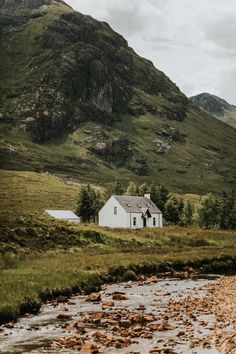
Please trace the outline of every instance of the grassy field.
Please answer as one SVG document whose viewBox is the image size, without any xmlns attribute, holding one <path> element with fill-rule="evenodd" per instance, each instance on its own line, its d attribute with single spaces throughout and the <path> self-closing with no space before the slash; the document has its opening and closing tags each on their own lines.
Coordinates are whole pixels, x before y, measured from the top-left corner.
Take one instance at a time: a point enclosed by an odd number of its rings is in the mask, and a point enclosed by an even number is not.
<svg viewBox="0 0 236 354">
<path fill-rule="evenodd" d="M 207 272 L 235 271 L 236 265 L 236 231 L 221 231 L 167 227 L 157 230 L 152 229 L 132 230 L 100 228 L 95 224 L 72 225 L 51 220 L 44 215 L 43 209 L 50 208 L 74 209 L 79 191 L 80 185 L 67 184 L 62 179 L 49 174 L 30 172 L 1 171 L 0 206 L 1 219 L 0 228 L 0 322 L 16 319 L 18 315 L 25 312 L 38 310 L 42 301 L 60 294 L 68 294 L 81 288 L 87 291 L 96 289 L 102 282 L 107 281 L 127 280 L 141 273 L 152 273 L 182 269 L 188 264 Z M 186 198 L 198 202 L 200 197 L 196 195 L 187 195 Z"/>
<path fill-rule="evenodd" d="M 160 230 L 146 230 L 132 231 L 102 229 L 94 225 L 71 226 L 60 223 L 51 222 L 47 223 L 41 222 L 32 225 L 25 222 L 10 229 L 2 227 L 1 232 L 2 241 L 0 245 L 2 253 L 0 260 L 0 321 L 14 319 L 20 314 L 28 311 L 37 310 L 43 300 L 61 294 L 69 294 L 82 288 L 88 291 L 93 290 L 103 282 L 108 281 L 126 280 L 141 273 L 155 273 L 161 271 L 172 271 L 176 269 L 184 269 L 184 266 L 189 265 L 211 272 L 230 271 L 235 271 L 236 263 L 236 232 L 210 231 L 195 229 L 167 228 Z"/>
<path fill-rule="evenodd" d="M 0 206 L 0 221 L 8 223 L 10 221 L 20 217 L 34 218 L 46 219 L 43 213 L 45 209 L 68 209 L 73 210 L 75 209 L 81 185 L 79 182 L 73 184 L 68 178 L 65 180 L 49 173 L 39 173 L 28 171 L 16 171 L 0 170 L 0 178 L 1 182 L 0 187 L 0 197 L 1 201 Z M 185 194 L 181 196 L 185 199 L 188 199 L 192 202 L 197 204 L 202 196 L 195 194 Z M 80 181 L 80 176 L 78 176 L 78 181 Z M 96 188 L 100 188 L 102 187 L 92 186 Z"/>
</svg>

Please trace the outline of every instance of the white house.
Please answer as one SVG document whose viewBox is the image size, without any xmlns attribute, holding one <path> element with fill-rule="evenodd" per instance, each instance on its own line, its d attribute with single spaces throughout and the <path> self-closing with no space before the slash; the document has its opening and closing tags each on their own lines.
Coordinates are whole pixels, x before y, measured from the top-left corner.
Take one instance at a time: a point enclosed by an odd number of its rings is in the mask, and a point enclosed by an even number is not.
<svg viewBox="0 0 236 354">
<path fill-rule="evenodd" d="M 71 211 L 69 210 L 45 210 L 46 213 L 51 217 L 58 220 L 71 222 L 76 223 L 80 223 L 80 217 L 79 217 Z"/>
<path fill-rule="evenodd" d="M 130 196 L 121 196 L 113 195 L 106 203 L 99 212 L 99 226 L 104 226 L 114 228 L 122 228 L 139 229 L 145 227 L 155 228 L 155 227 L 159 228 L 162 227 L 162 214 L 158 207 L 154 204 L 150 198 L 150 194 L 145 194 L 144 197 Z"/>
</svg>

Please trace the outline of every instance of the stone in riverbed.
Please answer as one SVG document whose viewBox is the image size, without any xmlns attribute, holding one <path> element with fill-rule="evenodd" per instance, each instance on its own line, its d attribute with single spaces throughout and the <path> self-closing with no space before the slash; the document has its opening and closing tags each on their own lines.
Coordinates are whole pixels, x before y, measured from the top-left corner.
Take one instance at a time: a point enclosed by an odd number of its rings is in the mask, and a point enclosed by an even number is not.
<svg viewBox="0 0 236 354">
<path fill-rule="evenodd" d="M 96 293 L 91 293 L 86 299 L 86 301 L 96 302 L 100 302 L 101 300 L 101 296 L 100 292 Z"/>
<path fill-rule="evenodd" d="M 114 301 L 112 300 L 108 300 L 102 303 L 102 308 L 113 307 L 114 305 Z"/>
<path fill-rule="evenodd" d="M 120 326 L 125 328 L 129 328 L 131 324 L 132 323 L 128 320 L 121 320 L 119 323 Z"/>
<path fill-rule="evenodd" d="M 83 346 L 82 346 L 80 350 L 80 354 L 95 354 L 99 352 L 99 350 L 98 346 L 93 343 L 88 341 L 89 342 L 85 342 Z"/>
<path fill-rule="evenodd" d="M 57 317 L 57 319 L 62 320 L 69 320 L 72 316 L 69 314 L 61 313 L 63 314 L 59 314 Z"/>
<path fill-rule="evenodd" d="M 64 303 L 68 301 L 68 298 L 65 296 L 61 295 L 57 297 L 56 300 L 57 303 Z"/>
<path fill-rule="evenodd" d="M 95 323 L 100 323 L 101 320 L 103 316 L 103 313 L 102 312 L 99 312 L 95 313 L 92 317 L 92 321 Z"/>
<path fill-rule="evenodd" d="M 112 299 L 115 300 L 127 300 L 128 298 L 128 296 L 123 293 L 116 292 L 112 294 Z"/>
</svg>

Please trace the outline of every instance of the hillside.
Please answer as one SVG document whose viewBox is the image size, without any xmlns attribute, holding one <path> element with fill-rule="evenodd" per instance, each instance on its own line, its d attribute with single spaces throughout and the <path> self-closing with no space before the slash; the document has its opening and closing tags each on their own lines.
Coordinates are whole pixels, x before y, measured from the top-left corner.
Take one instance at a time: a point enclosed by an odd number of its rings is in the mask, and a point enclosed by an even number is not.
<svg viewBox="0 0 236 354">
<path fill-rule="evenodd" d="M 187 98 L 165 74 L 155 68 L 151 62 L 137 55 L 123 37 L 113 31 L 108 24 L 100 22 L 73 10 L 62 1 L 42 0 L 0 0 L 1 48 L 0 68 L 2 75 L 0 85 L 0 165 L 1 169 L 41 171 L 49 171 L 54 174 L 74 177 L 83 182 L 91 182 L 104 185 L 118 177 L 129 180 L 164 183 L 174 191 L 202 193 L 232 188 L 236 186 L 236 131 L 190 104 Z"/>
<path fill-rule="evenodd" d="M 236 128 L 236 106 L 229 104 L 228 102 L 221 98 L 217 97 L 217 96 L 206 93 L 201 93 L 201 94 L 194 96 L 193 96 L 189 98 L 192 103 L 196 106 L 200 108 L 219 119 L 224 122 L 235 128 Z"/>
</svg>

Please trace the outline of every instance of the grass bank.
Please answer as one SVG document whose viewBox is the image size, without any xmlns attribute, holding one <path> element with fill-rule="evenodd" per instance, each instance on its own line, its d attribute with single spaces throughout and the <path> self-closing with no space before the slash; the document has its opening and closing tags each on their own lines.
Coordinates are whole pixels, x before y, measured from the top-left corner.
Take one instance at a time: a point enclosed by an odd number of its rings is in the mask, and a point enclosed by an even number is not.
<svg viewBox="0 0 236 354">
<path fill-rule="evenodd" d="M 104 228 L 99 228 L 95 225 L 83 225 L 73 226 L 56 222 L 35 221 L 24 219 L 12 224 L 11 229 L 6 225 L 1 227 L 0 246 L 1 255 L 0 260 L 0 322 L 14 320 L 21 314 L 28 312 L 37 312 L 43 301 L 61 294 L 69 295 L 76 291 L 83 289 L 87 292 L 98 289 L 101 284 L 107 281 L 118 281 L 132 279 L 137 275 L 143 273 L 150 274 L 184 269 L 188 265 L 206 272 L 236 272 L 236 233 L 227 231 L 209 231 L 197 229 L 171 228 L 165 228 L 161 230 L 150 229 L 133 231 L 127 230 L 112 230 Z"/>
</svg>

